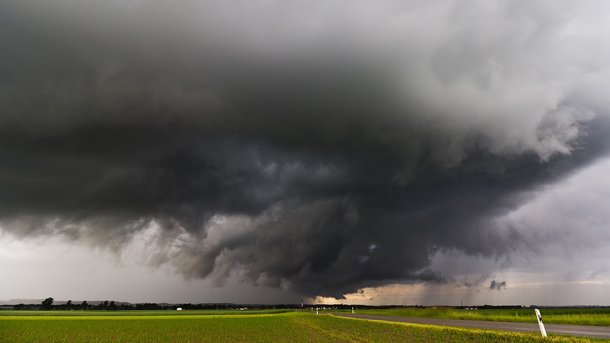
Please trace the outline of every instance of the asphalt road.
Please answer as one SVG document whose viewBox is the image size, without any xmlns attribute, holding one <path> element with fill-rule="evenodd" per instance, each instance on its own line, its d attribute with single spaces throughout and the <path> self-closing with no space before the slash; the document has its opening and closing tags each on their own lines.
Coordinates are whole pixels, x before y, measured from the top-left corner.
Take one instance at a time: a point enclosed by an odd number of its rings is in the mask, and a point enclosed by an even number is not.
<svg viewBox="0 0 610 343">
<path fill-rule="evenodd" d="M 460 327 L 480 329 L 500 330 L 518 332 L 540 332 L 537 323 L 498 322 L 490 321 L 461 320 L 428 318 L 420 318 L 364 314 L 338 313 L 332 313 L 336 316 L 375 320 L 399 322 L 441 326 Z M 610 327 L 602 326 L 568 325 L 558 324 L 544 324 L 548 334 L 580 336 L 595 338 L 610 338 Z M 534 321 L 536 317 L 532 316 Z"/>
</svg>

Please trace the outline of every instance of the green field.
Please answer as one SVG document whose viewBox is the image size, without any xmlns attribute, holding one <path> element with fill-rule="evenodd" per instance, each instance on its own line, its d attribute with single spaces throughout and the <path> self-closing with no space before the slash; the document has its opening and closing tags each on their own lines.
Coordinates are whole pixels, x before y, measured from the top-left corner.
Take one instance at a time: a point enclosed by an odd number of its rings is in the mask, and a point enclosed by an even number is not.
<svg viewBox="0 0 610 343">
<path fill-rule="evenodd" d="M 245 310 L 238 314 L 233 311 L 183 311 L 179 313 L 166 311 L 145 311 L 137 313 L 82 312 L 74 311 L 27 312 L 20 316 L 21 311 L 8 311 L 0 317 L 0 342 L 399 342 L 550 342 L 561 342 L 565 341 L 584 342 L 589 340 L 570 339 L 559 337 L 543 339 L 536 334 L 522 334 L 475 330 L 459 329 L 343 318 L 335 317 L 327 314 L 317 315 L 307 312 L 275 312 L 253 313 Z"/>
<path fill-rule="evenodd" d="M 390 309 L 367 309 L 357 310 L 357 313 L 366 314 L 372 314 L 394 316 L 436 318 L 495 321 L 524 322 L 536 323 L 536 318 L 533 309 L 488 309 L 468 310 L 449 308 L 394 308 Z M 540 309 L 545 323 L 550 324 L 569 324 L 610 326 L 610 309 L 606 308 L 560 308 L 556 309 Z"/>
<path fill-rule="evenodd" d="M 272 309 L 270 310 L 188 310 L 183 311 L 167 310 L 135 310 L 117 311 L 73 310 L 54 310 L 50 311 L 30 310 L 10 310 L 0 311 L 0 318 L 16 316 L 20 317 L 27 316 L 40 316 L 44 317 L 55 316 L 75 316 L 82 317 L 95 316 L 112 317 L 133 316 L 137 317 L 140 316 L 188 316 L 197 315 L 201 316 L 206 315 L 214 316 L 223 315 L 234 315 L 271 314 L 291 312 L 291 310 L 281 309 Z"/>
</svg>

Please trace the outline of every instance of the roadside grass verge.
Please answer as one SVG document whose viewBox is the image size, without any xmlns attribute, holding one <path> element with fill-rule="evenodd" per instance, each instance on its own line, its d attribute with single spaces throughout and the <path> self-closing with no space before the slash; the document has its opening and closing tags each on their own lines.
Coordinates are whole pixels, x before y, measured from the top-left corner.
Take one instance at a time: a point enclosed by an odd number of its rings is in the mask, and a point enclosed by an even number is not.
<svg viewBox="0 0 610 343">
<path fill-rule="evenodd" d="M 536 323 L 536 318 L 533 309 L 485 309 L 471 310 L 448 308 L 404 308 L 379 309 L 367 309 L 357 310 L 356 313 L 406 317 L 437 318 L 468 320 L 500 321 L 511 322 L 521 322 Z M 545 324 L 551 324 L 593 325 L 604 326 L 610 326 L 610 309 L 602 308 L 562 308 L 558 309 L 541 309 L 542 314 Z M 342 312 L 351 312 L 351 310 L 343 310 Z"/>
</svg>

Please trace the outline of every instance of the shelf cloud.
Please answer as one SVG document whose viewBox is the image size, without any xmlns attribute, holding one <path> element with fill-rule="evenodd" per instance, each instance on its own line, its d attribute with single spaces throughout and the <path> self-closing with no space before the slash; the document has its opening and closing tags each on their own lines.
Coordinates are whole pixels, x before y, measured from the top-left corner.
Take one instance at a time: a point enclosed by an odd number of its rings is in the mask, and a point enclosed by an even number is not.
<svg viewBox="0 0 610 343">
<path fill-rule="evenodd" d="M 531 248 L 533 235 L 526 240 L 517 226 L 499 225 L 496 219 L 526 203 L 534 193 L 609 154 L 610 102 L 605 94 L 610 84 L 610 30 L 597 3 L 485 1 L 479 2 L 228 1 L 121 1 L 11 0 L 0 3 L 0 172 L 0 229 L 18 238 L 50 235 L 119 252 L 132 239 L 148 240 L 150 265 L 170 265 L 185 278 L 209 278 L 221 285 L 231 274 L 248 283 L 293 290 L 306 296 L 342 296 L 362 288 L 398 282 L 450 282 L 450 273 L 429 270 L 431 256 L 438 251 L 457 251 L 474 256 L 496 257 Z M 506 289 L 506 283 L 493 280 L 488 289 Z"/>
</svg>

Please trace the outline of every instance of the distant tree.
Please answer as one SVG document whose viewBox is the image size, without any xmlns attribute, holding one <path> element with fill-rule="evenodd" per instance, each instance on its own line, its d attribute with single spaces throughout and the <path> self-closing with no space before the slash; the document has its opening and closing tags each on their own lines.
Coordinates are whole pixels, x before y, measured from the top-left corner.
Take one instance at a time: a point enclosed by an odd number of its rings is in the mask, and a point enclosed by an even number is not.
<svg viewBox="0 0 610 343">
<path fill-rule="evenodd" d="M 81 308 L 85 310 L 88 309 L 89 306 L 86 300 L 82 302 L 80 306 Z"/>
<path fill-rule="evenodd" d="M 72 301 L 70 300 L 68 300 L 65 305 L 66 309 L 72 309 Z"/>
<path fill-rule="evenodd" d="M 109 304 L 109 309 L 111 310 L 115 310 L 116 308 L 115 301 L 111 301 Z"/>
<path fill-rule="evenodd" d="M 53 304 L 54 300 L 52 297 L 51 297 L 44 299 L 42 302 L 42 308 L 46 310 L 49 310 L 53 308 Z"/>
</svg>

